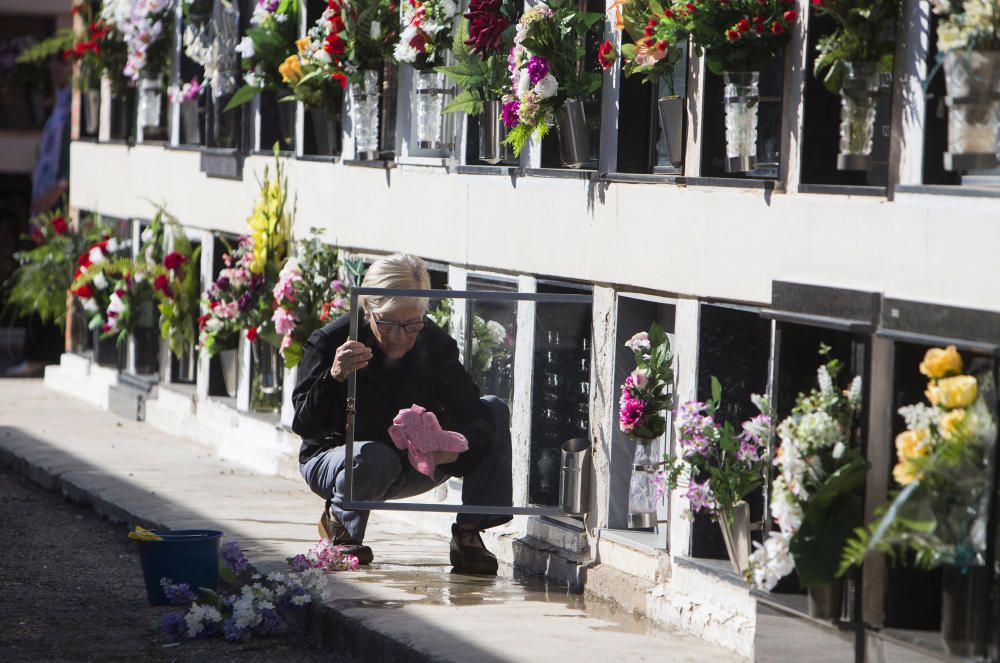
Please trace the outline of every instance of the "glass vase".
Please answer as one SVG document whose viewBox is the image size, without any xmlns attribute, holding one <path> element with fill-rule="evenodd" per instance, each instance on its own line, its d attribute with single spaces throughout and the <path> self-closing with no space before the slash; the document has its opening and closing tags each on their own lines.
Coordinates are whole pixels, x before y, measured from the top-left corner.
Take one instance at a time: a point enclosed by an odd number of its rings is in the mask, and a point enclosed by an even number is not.
<svg viewBox="0 0 1000 663">
<path fill-rule="evenodd" d="M 139 123 L 142 128 L 143 141 L 156 140 L 164 140 L 166 136 L 166 130 L 164 121 L 163 86 L 161 80 L 141 78 L 139 85 Z"/>
<path fill-rule="evenodd" d="M 360 160 L 372 160 L 378 158 L 379 116 L 379 75 L 377 70 L 365 70 L 361 72 L 362 78 L 361 82 L 357 83 L 352 82 L 350 86 L 351 115 L 356 158 Z"/>
<path fill-rule="evenodd" d="M 948 126 L 948 151 L 944 155 L 945 169 L 955 171 L 992 168 L 997 167 L 1000 148 L 1000 63 L 1000 51 L 951 51 L 945 55 L 944 66 L 947 95 L 946 102 L 949 107 Z"/>
<path fill-rule="evenodd" d="M 759 89 L 759 72 L 723 72 L 724 88 L 723 98 L 725 113 L 726 146 L 725 172 L 744 172 L 754 170 L 757 166 L 757 140 Z"/>
<path fill-rule="evenodd" d="M 880 76 L 878 63 L 872 62 L 846 63 L 846 73 L 841 92 L 841 114 L 838 170 L 867 170 L 870 164 Z"/>
<path fill-rule="evenodd" d="M 433 71 L 415 70 L 413 88 L 416 113 L 416 140 L 418 149 L 435 150 L 449 150 L 453 147 L 451 114 L 445 115 L 442 112 L 452 93 L 451 88 L 447 87 L 444 74 Z"/>
<path fill-rule="evenodd" d="M 651 452 L 652 440 L 638 439 L 636 443 L 629 488 L 628 503 L 628 529 L 646 529 L 654 527 L 656 523 L 656 486 L 654 481 L 657 465 L 653 462 Z"/>
</svg>

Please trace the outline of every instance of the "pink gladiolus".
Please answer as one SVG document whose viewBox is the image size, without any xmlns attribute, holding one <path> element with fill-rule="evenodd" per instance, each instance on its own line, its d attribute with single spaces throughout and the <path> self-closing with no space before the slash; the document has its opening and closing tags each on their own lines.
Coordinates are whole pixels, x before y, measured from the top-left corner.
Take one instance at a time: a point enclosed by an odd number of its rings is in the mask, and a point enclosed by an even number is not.
<svg viewBox="0 0 1000 663">
<path fill-rule="evenodd" d="M 286 309 L 279 307 L 274 312 L 272 317 L 277 333 L 282 335 L 291 334 L 294 330 L 298 322 L 294 314 Z"/>
</svg>

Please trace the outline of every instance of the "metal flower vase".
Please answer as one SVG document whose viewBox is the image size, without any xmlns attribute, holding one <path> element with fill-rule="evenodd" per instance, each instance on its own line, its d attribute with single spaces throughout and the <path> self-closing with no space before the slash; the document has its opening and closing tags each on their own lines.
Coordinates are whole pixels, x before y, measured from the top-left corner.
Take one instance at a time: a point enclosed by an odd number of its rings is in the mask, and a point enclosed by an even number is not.
<svg viewBox="0 0 1000 663">
<path fill-rule="evenodd" d="M 202 141 L 201 118 L 198 98 L 181 102 L 180 106 L 183 143 L 189 145 L 200 145 Z"/>
<path fill-rule="evenodd" d="M 575 99 L 567 99 L 557 114 L 557 119 L 560 157 L 563 166 L 570 168 L 579 168 L 587 164 L 590 160 L 589 130 L 587 126 L 583 101 Z"/>
<path fill-rule="evenodd" d="M 220 363 L 225 391 L 230 398 L 235 398 L 237 395 L 238 361 L 237 349 L 226 349 L 220 351 L 218 355 Z"/>
<path fill-rule="evenodd" d="M 141 375 L 149 375 L 159 371 L 159 360 L 160 338 L 158 324 L 158 315 L 155 302 L 150 299 L 140 301 L 136 306 L 136 313 L 135 328 L 132 334 L 133 366 L 135 373 Z"/>
<path fill-rule="evenodd" d="M 173 376 L 173 381 L 177 383 L 184 383 L 188 384 L 196 382 L 197 366 L 197 359 L 198 357 L 196 348 L 193 344 L 184 348 L 176 358 L 176 371 Z"/>
<path fill-rule="evenodd" d="M 683 134 L 684 100 L 678 96 L 665 96 L 658 99 L 657 103 L 659 120 L 664 140 L 667 146 L 670 163 L 675 167 L 681 167 L 683 163 Z"/>
<path fill-rule="evenodd" d="M 316 154 L 324 156 L 334 156 L 340 153 L 340 131 L 336 113 L 332 109 L 325 107 L 308 107 L 307 111 L 315 139 Z"/>
<path fill-rule="evenodd" d="M 628 500 L 628 517 L 627 526 L 631 529 L 646 529 L 655 527 L 657 519 L 656 512 L 656 486 L 654 482 L 657 466 L 653 461 L 651 453 L 652 440 L 638 438 L 634 455 L 632 472 L 630 480 Z"/>
<path fill-rule="evenodd" d="M 479 159 L 484 162 L 493 165 L 501 163 L 514 161 L 513 148 L 503 143 L 507 136 L 507 129 L 502 120 L 502 104 L 499 100 L 484 101 L 484 111 L 479 117 Z"/>
<path fill-rule="evenodd" d="M 444 74 L 431 70 L 415 70 L 413 80 L 414 102 L 416 113 L 416 141 L 418 149 L 433 150 L 451 150 L 454 144 L 453 135 L 453 114 L 443 114 L 443 110 L 453 95 L 453 88 L 449 87 Z"/>
<path fill-rule="evenodd" d="M 158 140 L 166 140 L 166 124 L 164 120 L 164 102 L 163 85 L 161 80 L 142 78 L 139 83 L 139 123 L 142 130 L 143 141 Z"/>
<path fill-rule="evenodd" d="M 757 166 L 757 141 L 759 90 L 759 72 L 723 72 L 724 86 L 723 98 L 725 111 L 726 147 L 725 172 L 744 172 L 754 170 Z"/>
<path fill-rule="evenodd" d="M 749 505 L 744 500 L 733 505 L 731 509 L 722 510 L 719 514 L 718 521 L 733 570 L 742 576 L 749 567 L 749 557 L 751 549 Z"/>
<path fill-rule="evenodd" d="M 839 149 L 837 165 L 838 170 L 868 170 L 872 148 L 880 79 L 879 63 L 874 62 L 846 63 L 846 71 L 841 93 L 841 115 Z"/>
<path fill-rule="evenodd" d="M 99 90 L 89 89 L 83 91 L 81 95 L 82 109 L 82 132 L 88 136 L 96 136 L 99 130 L 100 116 L 100 108 L 101 94 Z"/>
<path fill-rule="evenodd" d="M 373 160 L 379 157 L 378 143 L 379 133 L 379 72 L 374 70 L 365 70 L 361 72 L 362 78 L 361 82 L 352 82 L 350 86 L 351 115 L 356 158 L 360 160 Z"/>
<path fill-rule="evenodd" d="M 982 566 L 961 567 L 954 565 L 945 565 L 942 570 L 941 638 L 948 652 L 952 655 L 971 658 L 981 658 L 985 656 L 985 643 L 982 636 L 989 632 L 990 628 L 987 621 L 990 585 L 990 575 L 987 568 Z"/>
<path fill-rule="evenodd" d="M 838 579 L 827 585 L 817 585 L 808 587 L 807 591 L 808 597 L 808 611 L 811 618 L 829 620 L 840 620 L 843 592 L 843 582 Z"/>
<path fill-rule="evenodd" d="M 947 92 L 946 102 L 949 108 L 948 125 L 948 151 L 943 155 L 946 170 L 959 171 L 997 167 L 1000 150 L 1000 51 L 952 51 L 945 54 L 944 67 Z"/>
</svg>

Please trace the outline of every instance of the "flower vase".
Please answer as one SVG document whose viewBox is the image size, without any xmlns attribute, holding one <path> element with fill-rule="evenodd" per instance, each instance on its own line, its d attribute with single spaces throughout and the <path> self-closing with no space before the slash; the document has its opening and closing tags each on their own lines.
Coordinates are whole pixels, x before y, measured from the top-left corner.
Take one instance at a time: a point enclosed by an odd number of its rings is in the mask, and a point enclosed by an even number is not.
<svg viewBox="0 0 1000 663">
<path fill-rule="evenodd" d="M 91 349 L 95 338 L 88 326 L 87 321 L 86 314 L 78 300 L 74 298 L 69 322 L 70 326 L 70 351 L 74 353 L 81 354 Z"/>
<path fill-rule="evenodd" d="M 590 156 L 589 131 L 586 120 L 583 100 L 567 99 L 562 107 L 557 113 L 557 118 L 560 158 L 563 166 L 570 168 L 579 168 L 591 162 Z"/>
<path fill-rule="evenodd" d="M 176 357 L 176 371 L 173 376 L 174 383 L 183 383 L 190 384 L 196 382 L 197 366 L 197 361 L 198 357 L 196 348 L 193 344 L 182 349 L 180 355 Z"/>
<path fill-rule="evenodd" d="M 839 620 L 841 615 L 841 608 L 843 591 L 843 582 L 839 579 L 829 584 L 811 586 L 807 588 L 808 598 L 808 611 L 810 617 L 823 620 Z"/>
<path fill-rule="evenodd" d="M 375 70 L 365 70 L 361 72 L 362 82 L 352 82 L 350 86 L 351 116 L 355 146 L 355 155 L 358 160 L 373 160 L 379 157 L 378 143 L 379 133 L 379 73 Z"/>
<path fill-rule="evenodd" d="M 254 363 L 256 368 L 255 375 L 260 392 L 264 395 L 269 396 L 280 393 L 283 377 L 283 369 L 281 359 L 277 348 L 270 344 L 259 340 L 253 342 L 252 347 Z"/>
<path fill-rule="evenodd" d="M 418 149 L 427 150 L 451 150 L 454 144 L 452 114 L 443 114 L 443 110 L 453 93 L 453 89 L 447 86 L 444 74 L 431 70 L 415 70 L 413 82 L 414 104 L 416 111 L 416 140 Z"/>
<path fill-rule="evenodd" d="M 134 356 L 133 367 L 136 374 L 145 375 L 156 373 L 159 367 L 159 345 L 160 337 L 157 325 L 157 312 L 155 302 L 150 299 L 139 302 L 136 306 L 136 324 L 132 335 Z"/>
<path fill-rule="evenodd" d="M 757 167 L 757 140 L 759 89 L 759 72 L 723 72 L 724 86 L 723 98 L 725 113 L 726 145 L 725 171 L 730 173 L 751 171 Z"/>
<path fill-rule="evenodd" d="M 630 480 L 628 502 L 628 518 L 627 525 L 629 529 L 646 529 L 653 528 L 656 524 L 656 488 L 654 480 L 657 467 L 653 462 L 651 452 L 652 440 L 646 439 L 637 439 L 633 462 L 633 467 Z"/>
<path fill-rule="evenodd" d="M 383 66 L 379 88 L 379 108 L 380 118 L 378 128 L 379 143 L 381 147 L 378 157 L 384 160 L 391 160 L 395 159 L 398 73 L 398 67 L 390 62 L 385 62 Z"/>
<path fill-rule="evenodd" d="M 279 100 L 288 95 L 284 90 L 276 96 L 276 102 L 278 122 L 278 139 L 280 143 L 279 149 L 285 151 L 294 151 L 295 143 L 296 104 L 291 102 L 284 102 Z"/>
<path fill-rule="evenodd" d="M 102 338 L 102 332 L 100 328 L 92 330 L 93 336 L 93 360 L 100 366 L 114 368 L 120 370 L 124 363 L 123 358 L 123 352 L 124 346 L 119 346 L 117 342 L 117 337 Z"/>
<path fill-rule="evenodd" d="M 479 160 L 492 165 L 504 162 L 511 162 L 515 160 L 512 149 L 509 145 L 504 144 L 507 134 L 506 126 L 502 120 L 502 103 L 498 100 L 484 101 L 484 111 L 479 117 Z"/>
<path fill-rule="evenodd" d="M 222 371 L 223 380 L 226 393 L 231 398 L 235 398 L 237 394 L 238 358 L 236 349 L 221 350 L 218 354 Z"/>
<path fill-rule="evenodd" d="M 985 644 L 982 637 L 990 631 L 986 622 L 989 602 L 990 576 L 986 567 L 980 566 L 963 567 L 954 565 L 945 565 L 942 570 L 941 638 L 948 652 L 954 656 L 974 658 L 985 656 Z"/>
<path fill-rule="evenodd" d="M 539 503 L 550 504 L 556 503 L 558 497 L 560 466 L 560 450 L 555 448 L 545 448 L 540 450 L 535 466 L 538 478 L 538 489 L 540 496 Z"/>
<path fill-rule="evenodd" d="M 89 89 L 81 92 L 82 128 L 82 133 L 87 136 L 96 136 L 99 130 L 100 116 L 100 103 L 101 95 L 99 90 Z"/>
<path fill-rule="evenodd" d="M 683 133 L 684 99 L 678 96 L 666 96 L 658 99 L 657 103 L 659 120 L 664 140 L 667 146 L 667 153 L 671 165 L 678 168 L 683 165 Z"/>
<path fill-rule="evenodd" d="M 162 80 L 141 78 L 139 85 L 139 123 L 142 128 L 143 141 L 166 140 L 166 125 L 164 121 L 164 100 Z"/>
<path fill-rule="evenodd" d="M 846 73 L 841 92 L 841 116 L 839 150 L 837 165 L 838 170 L 865 170 L 869 169 L 880 79 L 879 64 L 875 62 L 846 63 Z"/>
<path fill-rule="evenodd" d="M 997 167 L 1000 148 L 1000 63 L 1000 51 L 975 51 L 955 50 L 947 53 L 944 60 L 945 79 L 947 91 L 946 102 L 949 108 L 948 121 L 948 150 L 944 155 L 945 170 L 962 171 Z"/>
<path fill-rule="evenodd" d="M 718 515 L 718 521 L 733 570 L 738 574 L 742 576 L 749 567 L 749 558 L 751 547 L 749 505 L 743 501 L 735 503 L 730 509 L 722 509 Z"/>
<path fill-rule="evenodd" d="M 202 141 L 201 120 L 201 115 L 199 111 L 199 99 L 192 99 L 180 103 L 182 133 L 183 143 L 189 145 L 200 145 Z"/>
<path fill-rule="evenodd" d="M 333 109 L 322 107 L 308 107 L 307 111 L 315 139 L 316 154 L 323 156 L 334 156 L 340 153 L 340 129 L 336 114 Z"/>
<path fill-rule="evenodd" d="M 136 92 L 134 88 L 128 88 L 113 94 L 110 117 L 109 137 L 113 140 L 131 141 L 134 136 L 136 113 L 135 98 Z"/>
</svg>

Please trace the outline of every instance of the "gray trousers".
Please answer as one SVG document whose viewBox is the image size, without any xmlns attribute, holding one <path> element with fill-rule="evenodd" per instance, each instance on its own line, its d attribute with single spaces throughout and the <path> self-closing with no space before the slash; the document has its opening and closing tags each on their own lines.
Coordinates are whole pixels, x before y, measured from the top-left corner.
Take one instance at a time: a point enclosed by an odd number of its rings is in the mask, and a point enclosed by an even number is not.
<svg viewBox="0 0 1000 663">
<path fill-rule="evenodd" d="M 412 497 L 426 492 L 445 482 L 450 477 L 437 470 L 434 480 L 418 472 L 389 445 L 375 441 L 363 441 L 353 444 L 353 499 L 359 501 L 379 501 Z M 488 454 L 475 469 L 463 477 L 462 500 L 465 505 L 512 506 L 512 496 L 510 412 L 505 403 L 495 396 L 486 396 L 480 399 L 491 411 L 497 429 Z M 319 453 L 300 466 L 300 472 L 312 491 L 331 504 L 334 513 L 344 525 L 352 539 L 358 542 L 363 541 L 370 511 L 344 509 L 346 482 L 346 446 L 339 446 Z M 473 514 L 458 514 L 456 520 L 460 525 L 476 527 L 481 530 L 508 522 L 512 516 Z"/>
</svg>

